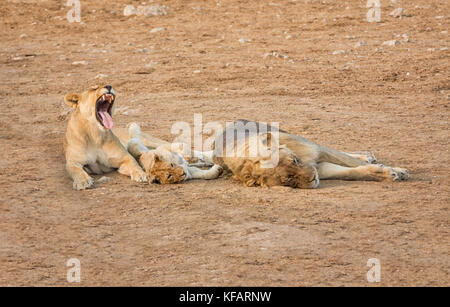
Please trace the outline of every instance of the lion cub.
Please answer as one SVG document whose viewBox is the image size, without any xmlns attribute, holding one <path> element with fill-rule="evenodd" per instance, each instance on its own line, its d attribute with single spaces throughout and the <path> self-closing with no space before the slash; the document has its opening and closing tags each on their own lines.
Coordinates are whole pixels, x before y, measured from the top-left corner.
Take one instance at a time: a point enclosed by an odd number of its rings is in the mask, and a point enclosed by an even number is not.
<svg viewBox="0 0 450 307">
<path fill-rule="evenodd" d="M 218 165 L 213 165 L 210 169 L 204 170 L 188 164 L 182 155 L 186 153 L 185 144 L 179 143 L 160 145 L 156 149 L 150 150 L 142 144 L 141 137 L 141 131 L 138 124 L 132 123 L 129 129 L 130 139 L 127 146 L 128 151 L 137 159 L 149 175 L 151 183 L 168 184 L 172 184 L 182 182 L 191 179 L 215 179 L 219 177 L 222 172 L 222 167 Z"/>
<path fill-rule="evenodd" d="M 73 188 L 77 190 L 87 189 L 93 186 L 94 182 L 93 178 L 88 175 L 88 173 L 99 174 L 109 172 L 114 169 L 118 169 L 119 173 L 130 176 L 132 180 L 139 182 L 148 181 L 148 176 L 141 168 L 137 162 L 128 152 L 111 130 L 113 127 L 113 121 L 112 117 L 114 110 L 116 97 L 116 93 L 110 85 L 102 87 L 95 86 L 81 94 L 76 94 L 70 93 L 65 96 L 65 103 L 75 109 L 70 116 L 67 126 L 64 143 L 64 148 L 66 159 L 66 168 L 73 181 Z"/>
</svg>

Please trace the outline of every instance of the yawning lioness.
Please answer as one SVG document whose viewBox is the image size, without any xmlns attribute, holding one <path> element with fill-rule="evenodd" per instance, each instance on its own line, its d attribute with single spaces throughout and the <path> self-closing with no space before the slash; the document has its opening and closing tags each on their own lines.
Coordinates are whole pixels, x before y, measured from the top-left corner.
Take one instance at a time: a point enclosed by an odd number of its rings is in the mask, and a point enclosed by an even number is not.
<svg viewBox="0 0 450 307">
<path fill-rule="evenodd" d="M 70 115 L 65 136 L 64 145 L 66 160 L 66 168 L 73 181 L 73 185 L 74 189 L 80 190 L 88 188 L 92 186 L 94 181 L 87 173 L 100 174 L 116 169 L 122 174 L 129 176 L 134 180 L 139 182 L 148 181 L 148 177 L 136 161 L 128 152 L 111 130 L 113 127 L 113 120 L 112 118 L 116 101 L 116 94 L 114 90 L 111 86 L 107 85 L 103 87 L 96 86 L 80 94 L 69 93 L 65 97 L 66 104 L 74 108 L 74 112 Z"/>
</svg>

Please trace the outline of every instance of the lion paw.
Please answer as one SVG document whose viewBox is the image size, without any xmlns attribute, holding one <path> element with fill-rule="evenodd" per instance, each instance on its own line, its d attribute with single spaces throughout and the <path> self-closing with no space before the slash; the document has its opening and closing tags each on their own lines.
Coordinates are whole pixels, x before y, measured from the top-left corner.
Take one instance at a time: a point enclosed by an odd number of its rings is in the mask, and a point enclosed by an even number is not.
<svg viewBox="0 0 450 307">
<path fill-rule="evenodd" d="M 378 161 L 377 160 L 374 154 L 370 152 L 365 152 L 364 156 L 364 160 L 362 161 L 366 161 L 369 164 L 374 164 Z"/>
<path fill-rule="evenodd" d="M 398 181 L 403 181 L 408 179 L 409 178 L 409 174 L 408 170 L 400 168 L 396 168 L 385 166 L 381 164 L 375 164 L 370 166 L 374 168 L 374 174 L 381 176 L 381 180 L 382 179 L 395 182 Z"/>
<path fill-rule="evenodd" d="M 394 172 L 396 172 L 398 176 L 400 182 L 401 181 L 405 181 L 409 179 L 409 171 L 406 169 L 394 167 L 395 168 L 392 168 Z"/>
<path fill-rule="evenodd" d="M 217 176 L 217 177 L 221 175 L 223 172 L 223 168 L 219 165 L 214 165 L 212 168 L 216 174 Z"/>
<path fill-rule="evenodd" d="M 130 176 L 133 181 L 140 182 L 148 182 L 149 180 L 149 178 L 148 174 L 141 170 L 137 171 L 138 170 L 134 171 L 133 171 Z"/>
<path fill-rule="evenodd" d="M 75 180 L 73 183 L 73 188 L 76 190 L 82 190 L 90 188 L 94 185 L 94 181 L 93 178 L 89 177 L 83 180 Z"/>
</svg>

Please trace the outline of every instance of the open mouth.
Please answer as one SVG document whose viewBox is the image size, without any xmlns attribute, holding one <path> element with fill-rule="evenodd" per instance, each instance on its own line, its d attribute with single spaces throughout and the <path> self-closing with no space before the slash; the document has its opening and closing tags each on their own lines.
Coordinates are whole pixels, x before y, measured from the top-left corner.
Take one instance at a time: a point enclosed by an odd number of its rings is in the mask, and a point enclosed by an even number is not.
<svg viewBox="0 0 450 307">
<path fill-rule="evenodd" d="M 98 121 L 107 129 L 112 129 L 113 127 L 113 122 L 111 112 L 114 101 L 115 98 L 113 94 L 104 94 L 98 98 L 96 102 L 96 116 Z"/>
</svg>

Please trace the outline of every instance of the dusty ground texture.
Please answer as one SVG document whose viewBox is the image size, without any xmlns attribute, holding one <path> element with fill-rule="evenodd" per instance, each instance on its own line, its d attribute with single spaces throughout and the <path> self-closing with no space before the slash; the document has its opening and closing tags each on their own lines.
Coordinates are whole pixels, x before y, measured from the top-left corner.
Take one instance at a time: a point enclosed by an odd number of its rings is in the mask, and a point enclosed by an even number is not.
<svg viewBox="0 0 450 307">
<path fill-rule="evenodd" d="M 365 1 L 273 1 L 154 1 L 170 7 L 169 15 L 156 17 L 122 16 L 126 4 L 140 5 L 141 1 L 81 0 L 81 23 L 69 23 L 65 17 L 69 9 L 60 0 L 2 0 L 0 10 L 0 285 L 66 285 L 67 259 L 76 257 L 81 261 L 82 285 L 223 286 L 308 286 L 313 285 L 366 286 L 367 259 L 378 258 L 381 262 L 381 286 L 450 285 L 449 194 L 449 108 L 450 97 L 448 36 L 450 6 L 448 1 L 382 1 L 381 23 L 367 23 Z M 317 190 L 247 188 L 223 178 L 210 182 L 199 181 L 167 186 L 138 184 L 116 173 L 106 175 L 112 179 L 88 191 L 76 192 L 65 172 L 62 143 L 65 127 L 63 95 L 70 91 L 81 91 L 96 83 L 113 85 L 119 94 L 115 124 L 119 127 L 136 120 L 156 136 L 172 140 L 170 129 L 175 121 L 193 122 L 194 113 L 201 113 L 204 121 L 231 121 L 238 118 L 281 123 L 281 128 L 342 150 L 372 150 L 383 164 L 409 168 L 412 176 L 409 182 L 395 183 L 323 181 Z M 388 15 L 395 7 L 404 7 L 406 16 L 395 18 Z M 77 61 L 88 61 L 88 65 L 72 65 Z M 396 39 L 397 45 L 382 45 Z M 152 28 L 166 28 L 152 33 Z"/>
</svg>

